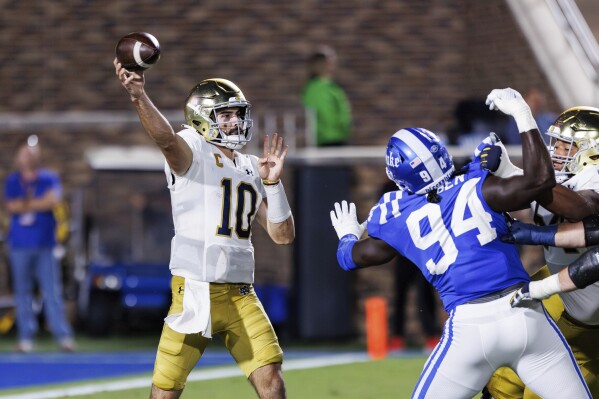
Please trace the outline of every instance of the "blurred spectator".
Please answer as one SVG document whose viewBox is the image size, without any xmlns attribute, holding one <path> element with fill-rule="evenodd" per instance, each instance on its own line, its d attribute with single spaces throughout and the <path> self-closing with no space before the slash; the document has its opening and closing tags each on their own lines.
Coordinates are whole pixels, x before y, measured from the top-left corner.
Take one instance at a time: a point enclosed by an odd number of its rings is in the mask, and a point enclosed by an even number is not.
<svg viewBox="0 0 599 399">
<path fill-rule="evenodd" d="M 391 331 L 391 339 L 389 347 L 392 350 L 404 349 L 409 343 L 406 339 L 405 329 L 406 325 L 406 313 L 408 301 L 407 299 L 410 288 L 415 287 L 417 294 L 417 312 L 421 325 L 424 336 L 424 345 L 427 350 L 432 350 L 438 342 L 441 333 L 438 321 L 438 314 L 435 289 L 426 279 L 420 271 L 411 261 L 399 255 L 396 259 L 394 286 L 395 298 L 394 314 Z M 381 195 L 387 192 L 397 190 L 397 186 L 394 182 L 390 181 L 384 185 Z"/>
<path fill-rule="evenodd" d="M 548 142 L 546 135 L 544 134 L 557 118 L 557 114 L 548 111 L 546 97 L 542 91 L 534 87 L 527 89 L 524 95 L 525 102 L 530 106 L 531 111 L 544 140 Z M 497 132 L 500 137 L 505 144 L 521 145 L 520 136 L 516 124 L 513 118 L 508 118 L 504 132 Z"/>
<path fill-rule="evenodd" d="M 16 170 L 8 176 L 5 185 L 5 194 L 6 208 L 10 216 L 10 224 L 7 239 L 12 276 L 13 291 L 15 296 L 18 336 L 17 350 L 21 352 L 29 352 L 33 350 L 33 339 L 39 328 L 36 315 L 33 308 L 36 283 L 41 292 L 46 320 L 62 351 L 73 351 L 75 347 L 72 329 L 67 321 L 64 308 L 61 272 L 58 262 L 53 252 L 56 245 L 56 222 L 53 212 L 54 207 L 59 204 L 62 196 L 61 182 L 57 174 L 40 166 L 40 152 L 36 136 L 30 136 L 27 143 L 19 147 L 15 159 Z"/>
<path fill-rule="evenodd" d="M 336 83 L 334 79 L 337 63 L 337 55 L 332 47 L 322 46 L 307 59 L 308 79 L 302 90 L 302 100 L 305 107 L 314 112 L 316 140 L 316 146 L 337 146 L 347 144 L 350 135 L 351 123 L 351 107 L 343 88 Z"/>
</svg>

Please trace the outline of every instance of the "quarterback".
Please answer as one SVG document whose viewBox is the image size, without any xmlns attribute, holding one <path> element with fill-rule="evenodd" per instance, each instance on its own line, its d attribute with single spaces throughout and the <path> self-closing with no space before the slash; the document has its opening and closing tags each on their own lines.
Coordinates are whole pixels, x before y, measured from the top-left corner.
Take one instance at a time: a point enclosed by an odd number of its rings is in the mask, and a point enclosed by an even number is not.
<svg viewBox="0 0 599 399">
<path fill-rule="evenodd" d="M 501 212 L 520 209 L 535 199 L 551 192 L 556 183 L 551 161 L 528 106 L 519 93 L 509 88 L 493 90 L 487 98 L 487 105 L 514 117 L 520 131 L 523 145 L 524 174 L 508 178 L 500 178 L 479 167 L 480 157 L 456 172 L 446 148 L 433 133 L 421 128 L 401 129 L 390 138 L 387 148 L 387 176 L 399 186 L 399 191 L 385 194 L 372 209 L 367 221 L 368 236 L 360 239 L 365 229 L 357 221 L 354 204 L 336 204 L 331 214 L 331 220 L 339 238 L 337 257 L 342 269 L 351 270 L 386 263 L 399 254 L 410 259 L 437 290 L 449 315 L 441 340 L 429 357 L 412 394 L 412 398 L 471 398 L 484 387 L 492 373 L 501 366 L 510 366 L 529 385 L 546 398 L 592 398 L 569 348 L 539 302 L 525 308 L 511 308 L 510 296 L 530 281 L 515 247 L 501 241 L 500 237 L 508 232 L 507 224 Z"/>
<path fill-rule="evenodd" d="M 237 85 L 225 79 L 206 79 L 192 89 L 185 103 L 186 126 L 177 133 L 151 101 L 144 89 L 145 82 L 143 74 L 126 71 L 115 58 L 114 63 L 117 76 L 128 93 L 143 126 L 165 156 L 165 174 L 170 192 L 175 232 L 171 245 L 172 303 L 164 325 L 157 352 L 152 382 L 151 399 L 179 398 L 184 388 L 188 375 L 201 357 L 211 337 L 218 335 L 261 398 L 278 399 L 287 397 L 281 367 L 283 356 L 276 334 L 252 286 L 254 274 L 254 252 L 251 240 L 252 221 L 258 221 L 276 244 L 290 244 L 295 237 L 293 217 L 280 178 L 288 148 L 276 134 L 264 137 L 263 158 L 237 152 L 251 139 L 250 105 Z"/>
</svg>

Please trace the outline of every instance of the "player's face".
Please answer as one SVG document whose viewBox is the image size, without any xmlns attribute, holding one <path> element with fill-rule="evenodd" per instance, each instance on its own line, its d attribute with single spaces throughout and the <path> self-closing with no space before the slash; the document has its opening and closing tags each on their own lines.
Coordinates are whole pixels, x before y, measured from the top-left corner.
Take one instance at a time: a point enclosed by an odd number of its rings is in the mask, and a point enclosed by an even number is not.
<svg viewBox="0 0 599 399">
<path fill-rule="evenodd" d="M 573 157 L 578 151 L 578 147 L 573 143 L 568 142 L 560 140 L 556 140 L 555 145 L 553 151 L 554 154 L 566 157 L 567 156 Z M 554 170 L 559 171 L 563 170 L 563 161 L 554 159 L 553 164 Z"/>
<path fill-rule="evenodd" d="M 222 132 L 227 135 L 237 132 L 237 128 L 240 121 L 241 114 L 239 107 L 233 107 L 222 109 L 217 111 L 216 118 Z"/>
</svg>

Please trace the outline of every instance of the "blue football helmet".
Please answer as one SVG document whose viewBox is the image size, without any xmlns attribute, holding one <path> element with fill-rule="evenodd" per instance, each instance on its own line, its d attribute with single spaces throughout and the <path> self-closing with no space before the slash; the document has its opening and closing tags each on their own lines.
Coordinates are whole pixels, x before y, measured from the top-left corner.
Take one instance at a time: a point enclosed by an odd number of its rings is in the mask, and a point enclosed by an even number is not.
<svg viewBox="0 0 599 399">
<path fill-rule="evenodd" d="M 395 182 L 399 188 L 417 194 L 424 194 L 437 187 L 450 177 L 454 170 L 453 161 L 446 148 L 435 134 L 423 128 L 405 128 L 396 132 L 389 140 L 386 153 L 386 171 L 389 179 Z"/>
</svg>

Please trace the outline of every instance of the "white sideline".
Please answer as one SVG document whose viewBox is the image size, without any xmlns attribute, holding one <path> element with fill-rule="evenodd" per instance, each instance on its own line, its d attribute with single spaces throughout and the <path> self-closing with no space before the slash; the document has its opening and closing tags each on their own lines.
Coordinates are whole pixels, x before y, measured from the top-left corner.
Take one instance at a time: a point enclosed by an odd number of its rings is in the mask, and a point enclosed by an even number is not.
<svg viewBox="0 0 599 399">
<path fill-rule="evenodd" d="M 124 380 L 116 382 L 110 382 L 93 384 L 25 393 L 24 394 L 0 395 L 1 398 L 8 399 L 52 399 L 61 398 L 78 395 L 88 395 L 103 392 L 108 392 L 147 387 L 149 389 L 151 382 L 151 377 L 143 377 Z M 323 367 L 369 361 L 370 359 L 366 353 L 349 353 L 347 354 L 335 355 L 304 359 L 286 360 L 283 367 L 284 371 Z M 190 375 L 187 381 L 198 381 L 225 378 L 243 375 L 237 366 L 231 366 L 217 369 L 193 371 Z"/>
</svg>

